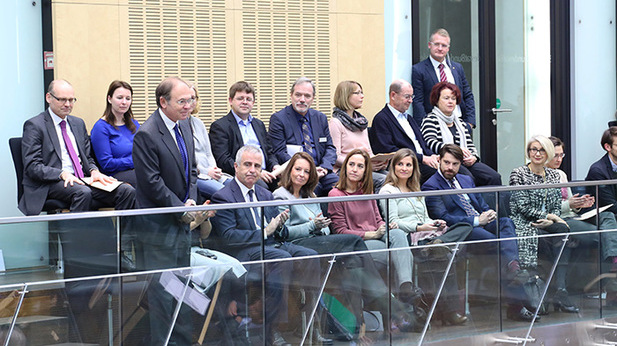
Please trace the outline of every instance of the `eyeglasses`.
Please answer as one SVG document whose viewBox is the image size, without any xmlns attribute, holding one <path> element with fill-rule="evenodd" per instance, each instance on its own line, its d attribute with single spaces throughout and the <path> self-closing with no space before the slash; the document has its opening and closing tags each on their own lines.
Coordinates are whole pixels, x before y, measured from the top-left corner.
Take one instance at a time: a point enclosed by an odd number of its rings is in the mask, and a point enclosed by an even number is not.
<svg viewBox="0 0 617 346">
<path fill-rule="evenodd" d="M 533 148 L 529 148 L 528 150 L 530 154 L 534 155 L 538 153 L 542 154 L 543 156 L 546 152 L 547 151 L 543 148 L 539 148 L 531 147 Z"/>
<path fill-rule="evenodd" d="M 563 159 L 566 155 L 565 153 L 561 153 L 559 154 L 555 154 L 555 158 L 558 158 Z"/>
<path fill-rule="evenodd" d="M 236 97 L 234 99 L 239 102 L 243 102 L 245 101 L 249 103 L 251 103 L 255 100 L 251 97 L 240 96 Z"/>
<path fill-rule="evenodd" d="M 415 95 L 413 94 L 398 94 L 400 95 L 407 100 L 413 100 L 415 97 Z"/>
<path fill-rule="evenodd" d="M 76 98 L 59 98 L 54 95 L 51 93 L 49 93 L 51 96 L 62 104 L 68 102 L 71 104 L 73 104 L 78 101 L 77 100 Z"/>
<path fill-rule="evenodd" d="M 438 48 L 448 48 L 451 46 L 448 44 L 435 43 L 431 42 L 431 46 L 432 45 Z"/>
<path fill-rule="evenodd" d="M 354 91 L 356 92 L 351 92 L 351 94 L 358 95 L 364 95 L 363 92 L 364 91 Z"/>
<path fill-rule="evenodd" d="M 195 98 L 191 98 L 189 99 L 180 99 L 175 102 L 180 106 L 183 107 L 186 105 L 190 105 L 189 106 L 193 105 L 196 101 L 196 99 Z"/>
</svg>

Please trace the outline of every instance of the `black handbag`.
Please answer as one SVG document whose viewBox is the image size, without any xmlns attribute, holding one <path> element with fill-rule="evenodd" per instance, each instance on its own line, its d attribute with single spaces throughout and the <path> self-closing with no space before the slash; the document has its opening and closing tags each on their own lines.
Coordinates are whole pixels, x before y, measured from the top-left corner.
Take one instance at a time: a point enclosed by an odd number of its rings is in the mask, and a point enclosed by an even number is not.
<svg viewBox="0 0 617 346">
<path fill-rule="evenodd" d="M 532 312 L 535 312 L 538 308 L 538 315 L 544 315 L 548 314 L 548 303 L 544 302 L 540 303 L 542 295 L 546 286 L 546 283 L 539 275 L 531 275 L 527 282 L 523 284 L 523 286 L 527 299 L 525 306 L 528 309 Z"/>
</svg>

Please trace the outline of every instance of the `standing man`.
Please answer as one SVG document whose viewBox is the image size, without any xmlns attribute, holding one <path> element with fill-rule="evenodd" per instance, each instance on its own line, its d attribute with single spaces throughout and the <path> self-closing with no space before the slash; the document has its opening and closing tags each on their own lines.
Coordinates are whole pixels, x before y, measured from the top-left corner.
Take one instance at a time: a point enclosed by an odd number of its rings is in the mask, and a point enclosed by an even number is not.
<svg viewBox="0 0 617 346">
<path fill-rule="evenodd" d="M 511 219 L 506 217 L 499 218 L 497 223 L 497 213 L 488 206 L 480 194 L 449 194 L 451 195 L 426 196 L 427 209 L 431 218 L 444 220 L 449 227 L 459 222 L 471 224 L 474 228 L 466 240 L 478 240 L 495 239 L 498 234 L 500 238 L 516 238 L 515 227 Z M 520 269 L 517 240 L 500 241 L 500 253 L 508 280 L 508 291 L 510 298 L 507 317 L 515 320 L 532 321 L 533 313 L 526 309 L 522 303 L 524 296 L 521 284 L 528 280 L 528 272 Z M 459 169 L 464 157 L 463 151 L 457 146 L 453 144 L 445 144 L 440 151 L 439 169 L 422 187 L 422 191 L 461 189 L 475 188 L 472 178 L 458 173 Z"/>
<path fill-rule="evenodd" d="M 413 116 L 417 124 L 421 124 L 427 113 L 430 113 L 433 108 L 430 102 L 430 94 L 433 86 L 439 82 L 446 81 L 457 85 L 461 91 L 462 101 L 455 109 L 453 113 L 462 119 L 468 125 L 470 134 L 476 125 L 475 106 L 474 97 L 469 84 L 466 79 L 462 65 L 456 62 L 452 62 L 448 57 L 450 45 L 450 37 L 448 32 L 444 29 L 440 28 L 431 35 L 428 45 L 430 57 L 416 64 L 412 68 L 412 84 L 415 91 L 415 102 L 413 106 Z"/>
<path fill-rule="evenodd" d="M 85 185 L 81 178 L 88 177 L 105 185 L 116 180 L 100 173 L 91 154 L 91 147 L 84 121 L 80 118 L 70 115 L 74 104 L 77 100 L 74 95 L 74 90 L 70 83 L 64 80 L 54 80 L 49 85 L 46 97 L 49 109 L 26 121 L 23 128 L 22 147 L 22 156 L 24 167 L 24 175 L 23 182 L 24 192 L 19 202 L 19 208 L 25 215 L 39 215 L 47 199 L 56 199 L 70 204 L 70 210 L 74 212 L 89 211 L 93 200 L 99 201 L 106 206 L 111 206 L 117 209 L 133 209 L 135 204 L 135 189 L 127 184 L 122 184 L 110 193 Z"/>
<path fill-rule="evenodd" d="M 304 151 L 310 154 L 313 158 L 317 167 L 319 182 L 314 192 L 318 196 L 326 196 L 333 186 L 338 181 L 338 177 L 332 170 L 336 160 L 336 148 L 333 144 L 329 130 L 327 117 L 322 113 L 310 107 L 315 97 L 315 85 L 311 80 L 305 77 L 300 77 L 293 84 L 291 90 L 291 104 L 271 116 L 268 136 L 277 160 L 282 164 L 288 161 L 295 152 Z"/>
<path fill-rule="evenodd" d="M 289 218 L 289 210 L 279 213 L 276 207 L 227 209 L 218 211 L 212 219 L 213 232 L 221 242 L 221 250 L 235 257 L 241 261 L 258 261 L 264 259 L 279 259 L 292 257 L 317 255 L 316 251 L 286 241 L 289 234 L 284 222 Z M 265 307 L 267 344 L 284 345 L 286 342 L 276 328 L 276 324 L 285 320 L 287 315 L 287 288 L 290 282 L 294 263 L 299 276 L 308 293 L 307 310 L 312 312 L 313 304 L 317 304 L 315 293 L 320 280 L 319 261 L 314 259 L 294 262 L 281 261 L 267 264 L 265 300 L 260 302 Z M 263 160 L 261 148 L 248 144 L 237 151 L 234 165 L 236 178 L 212 196 L 212 203 L 244 203 L 274 200 L 271 192 L 255 184 L 259 178 Z M 314 338 L 320 342 L 331 342 L 331 340 L 323 338 L 318 332 Z M 250 268 L 250 272 L 257 272 L 261 267 L 257 265 Z M 265 224 L 262 228 L 262 210 Z M 262 241 L 265 244 L 262 255 Z M 255 298 L 249 297 L 249 302 Z"/>
<path fill-rule="evenodd" d="M 140 206 L 144 208 L 167 207 L 178 207 L 195 205 L 196 191 L 196 167 L 192 134 L 187 120 L 195 101 L 190 86 L 178 77 L 171 77 L 162 81 L 157 87 L 155 92 L 158 109 L 149 117 L 139 129 L 134 137 L 133 156 L 137 181 L 137 196 Z M 182 267 L 188 267 L 190 263 L 190 240 L 189 225 L 192 215 L 186 213 L 182 215 L 168 213 L 144 216 L 138 223 L 137 238 L 143 251 L 143 269 L 148 270 Z M 155 275 L 150 284 L 148 291 L 152 345 L 165 345 L 174 312 L 175 300 L 164 288 L 160 282 L 160 275 Z M 179 345 L 192 345 L 191 320 L 187 317 L 188 309 L 183 305 L 170 338 L 170 344 Z"/>
<path fill-rule="evenodd" d="M 389 88 L 389 103 L 385 105 L 383 109 L 377 113 L 373 119 L 372 126 L 369 132 L 370 142 L 374 153 L 392 153 L 402 148 L 409 148 L 413 150 L 418 158 L 420 164 L 421 176 L 421 182 L 425 182 L 429 178 L 435 173 L 438 166 L 438 156 L 431 151 L 424 140 L 418 124 L 414 121 L 410 115 L 406 113 L 413 101 L 414 95 L 414 90 L 411 85 L 406 81 L 401 79 L 393 81 Z"/>
<path fill-rule="evenodd" d="M 237 152 L 243 145 L 253 145 L 259 148 L 262 152 L 264 159 L 261 172 L 260 180 L 265 182 L 264 187 L 273 182 L 276 178 L 271 172 L 279 167 L 278 162 L 269 143 L 265 126 L 261 120 L 255 118 L 250 114 L 255 102 L 255 91 L 252 85 L 244 81 L 238 81 L 231 86 L 229 92 L 229 102 L 231 109 L 229 114 L 211 124 L 209 135 L 213 153 L 216 161 L 225 173 L 235 176 L 234 159 Z"/>
</svg>

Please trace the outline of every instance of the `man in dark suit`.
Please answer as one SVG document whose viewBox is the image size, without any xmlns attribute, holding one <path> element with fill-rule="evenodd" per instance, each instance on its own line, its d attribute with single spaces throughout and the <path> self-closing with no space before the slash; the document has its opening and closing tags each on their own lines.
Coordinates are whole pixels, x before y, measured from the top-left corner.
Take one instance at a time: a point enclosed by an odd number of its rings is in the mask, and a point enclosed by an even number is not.
<svg viewBox="0 0 617 346">
<path fill-rule="evenodd" d="M 271 116 L 270 120 L 268 137 L 277 160 L 281 164 L 287 162 L 295 152 L 304 151 L 312 155 L 317 167 L 319 182 L 314 192 L 318 196 L 326 196 L 334 184 L 338 181 L 338 177 L 332 170 L 336 160 L 336 149 L 332 141 L 329 130 L 327 117 L 319 111 L 310 108 L 315 96 L 315 85 L 311 80 L 305 77 L 301 77 L 294 82 L 291 89 L 291 104 Z"/>
<path fill-rule="evenodd" d="M 288 210 L 278 214 L 276 206 L 262 208 L 225 209 L 217 211 L 216 216 L 212 218 L 213 233 L 219 242 L 220 249 L 242 261 L 256 261 L 264 259 L 279 259 L 292 257 L 316 255 L 317 251 L 286 242 L 288 231 L 284 224 L 290 215 Z M 236 154 L 235 171 L 235 179 L 212 196 L 212 203 L 243 203 L 273 200 L 272 193 L 256 184 L 259 178 L 263 161 L 261 149 L 255 146 L 249 145 L 240 148 Z M 249 295 L 249 303 L 263 304 L 265 311 L 266 336 L 268 343 L 280 345 L 286 343 L 275 327 L 276 323 L 285 321 L 287 314 L 287 287 L 291 279 L 293 263 L 282 261 L 266 265 L 266 283 L 265 300 Z M 294 262 L 304 285 L 308 292 L 314 291 L 319 282 L 319 261 L 314 259 Z M 308 293 L 307 307 L 311 309 L 316 302 L 314 294 Z M 260 272 L 260 266 L 251 266 L 249 270 L 253 275 Z M 265 242 L 262 255 L 262 242 Z M 262 227 L 262 218 L 266 224 Z"/>
<path fill-rule="evenodd" d="M 413 101 L 414 94 L 414 90 L 410 84 L 404 80 L 396 80 L 389 86 L 389 103 L 385 105 L 383 109 L 374 116 L 369 135 L 372 149 L 374 153 L 391 153 L 403 148 L 409 148 L 414 150 L 420 164 L 421 176 L 421 182 L 425 181 L 436 172 L 438 165 L 438 157 L 429 149 L 424 140 L 418 124 L 406 113 Z"/>
<path fill-rule="evenodd" d="M 427 113 L 430 113 L 433 107 L 430 103 L 430 94 L 434 85 L 441 81 L 446 81 L 457 85 L 461 91 L 462 101 L 456 108 L 454 113 L 458 115 L 464 122 L 468 124 L 470 133 L 476 124 L 475 107 L 474 97 L 469 84 L 466 79 L 462 65 L 447 58 L 450 45 L 450 37 L 448 32 L 444 29 L 438 29 L 431 35 L 428 45 L 430 57 L 416 64 L 412 68 L 412 84 L 415 91 L 415 101 L 413 105 L 413 117 L 418 124 L 421 124 Z"/>
<path fill-rule="evenodd" d="M 617 179 L 617 126 L 612 126 L 603 132 L 601 140 L 601 144 L 606 153 L 603 157 L 591 165 L 585 180 L 589 181 Z M 602 185 L 597 188 L 599 194 L 596 198 L 600 207 L 613 204 L 608 210 L 617 214 L 617 185 Z M 595 187 L 591 186 L 588 190 L 589 194 L 595 196 Z"/>
<path fill-rule="evenodd" d="M 255 91 L 252 85 L 244 81 L 235 82 L 230 88 L 229 93 L 230 112 L 222 118 L 217 120 L 211 125 L 209 134 L 213 154 L 217 163 L 226 174 L 235 175 L 234 160 L 237 151 L 244 145 L 255 145 L 261 149 L 264 159 L 262 166 L 260 182 L 265 182 L 263 188 L 277 179 L 271 172 L 279 167 L 278 162 L 267 138 L 267 132 L 264 123 L 250 114 L 255 102 Z"/>
<path fill-rule="evenodd" d="M 91 210 L 91 200 L 96 200 L 107 206 L 112 206 L 118 209 L 133 209 L 135 202 L 135 191 L 129 184 L 122 184 L 113 191 L 109 192 L 86 186 L 80 178 L 89 177 L 96 181 L 106 184 L 116 180 L 99 172 L 91 153 L 90 142 L 83 119 L 70 115 L 76 100 L 73 87 L 66 80 L 54 80 L 49 85 L 46 100 L 49 104 L 49 109 L 26 121 L 23 128 L 22 147 L 22 158 L 24 165 L 23 194 L 19 202 L 19 208 L 25 215 L 37 215 L 42 211 L 45 201 L 49 198 L 64 201 L 70 204 L 70 210 L 76 212 Z"/>
<path fill-rule="evenodd" d="M 196 165 L 194 157 L 194 146 L 190 127 L 187 120 L 195 100 L 189 85 L 175 76 L 164 80 L 158 85 L 155 92 L 158 109 L 148 118 L 135 134 L 133 149 L 133 157 L 137 182 L 137 196 L 139 205 L 144 208 L 167 207 L 179 207 L 195 205 L 196 193 Z M 190 266 L 190 242 L 189 223 L 194 216 L 190 214 L 167 213 L 143 216 L 138 222 L 137 239 L 143 252 L 143 269 L 150 270 Z M 175 306 L 175 299 L 165 290 L 160 282 L 160 275 L 155 275 L 150 284 L 148 291 L 152 345 L 162 345 L 167 338 Z M 170 344 L 179 345 L 192 345 L 191 323 L 186 306 L 183 306 L 171 336 Z"/>
<path fill-rule="evenodd" d="M 495 239 L 497 234 L 500 238 L 516 238 L 515 227 L 511 219 L 506 217 L 499 218 L 497 225 L 497 213 L 493 211 L 479 194 L 449 194 L 451 195 L 427 196 L 426 201 L 428 211 L 431 218 L 444 220 L 450 226 L 460 222 L 471 224 L 474 228 L 466 240 L 480 240 Z M 529 276 L 526 270 L 520 270 L 517 240 L 500 241 L 500 253 L 509 282 L 509 295 L 512 300 L 508 310 L 508 317 L 513 319 L 529 321 L 534 317 L 532 313 L 522 306 L 521 301 L 524 296 L 520 284 L 526 282 Z M 423 184 L 422 189 L 424 191 L 475 188 L 472 178 L 458 173 L 459 169 L 464 157 L 463 151 L 457 146 L 453 144 L 445 144 L 440 151 L 439 171 Z M 477 244 L 473 249 L 478 249 Z"/>
</svg>

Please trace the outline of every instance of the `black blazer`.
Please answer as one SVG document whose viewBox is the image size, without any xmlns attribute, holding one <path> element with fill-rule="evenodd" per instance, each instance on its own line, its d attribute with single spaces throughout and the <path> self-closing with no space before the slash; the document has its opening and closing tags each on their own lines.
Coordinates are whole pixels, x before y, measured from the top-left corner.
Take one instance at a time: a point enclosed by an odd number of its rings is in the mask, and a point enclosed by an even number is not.
<svg viewBox="0 0 617 346">
<path fill-rule="evenodd" d="M 225 172 L 233 176 L 235 173 L 234 165 L 236 153 L 244 144 L 238 124 L 231 111 L 227 115 L 213 122 L 210 127 L 209 136 L 213 155 L 218 166 Z M 257 118 L 253 118 L 251 124 L 256 134 L 265 157 L 264 158 L 267 170 L 271 171 L 274 166 L 279 164 L 274 154 L 273 156 L 271 145 L 267 137 L 267 132 L 264 123 Z"/>
<path fill-rule="evenodd" d="M 607 180 L 614 179 L 612 167 L 608 153 L 599 160 L 592 164 L 585 179 L 586 181 L 603 180 Z M 596 196 L 596 198 L 600 207 L 611 204 L 613 204 L 613 206 L 607 210 L 617 214 L 617 185 L 600 185 L 598 189 L 599 196 Z M 595 196 L 595 187 L 590 185 L 587 192 L 591 195 Z"/>
<path fill-rule="evenodd" d="M 428 58 L 412 66 L 412 86 L 414 90 L 413 115 L 415 121 L 419 124 L 433 108 L 430 102 L 430 94 L 434 85 L 439 82 L 431 61 Z M 462 100 L 460 104 L 462 119 L 465 123 L 470 123 L 475 126 L 476 122 L 474 97 L 470 86 L 465 76 L 464 70 L 461 64 L 448 60 L 447 64 L 449 65 L 454 78 L 455 83 L 461 91 L 461 96 Z"/>
<path fill-rule="evenodd" d="M 415 151 L 415 145 L 405 132 L 394 115 L 386 104 L 382 110 L 376 114 L 373 119 L 372 126 L 369 132 L 370 141 L 372 149 L 375 154 L 380 153 L 390 153 L 402 148 L 409 148 Z M 433 155 L 433 153 L 428 147 L 416 122 L 408 114 L 408 120 L 421 147 L 424 154 Z M 419 162 L 422 162 L 423 156 L 416 152 Z"/>
<path fill-rule="evenodd" d="M 41 212 L 47 197 L 50 185 L 59 182 L 62 170 L 61 147 L 53 121 L 49 112 L 45 111 L 25 122 L 23 129 L 22 148 L 22 158 L 24 166 L 24 175 L 23 182 L 24 192 L 19 202 L 18 208 L 26 215 L 37 215 Z M 91 154 L 91 147 L 84 121 L 80 118 L 70 115 L 65 118 L 74 136 L 85 176 L 89 176 L 92 169 L 98 169 Z"/>
<path fill-rule="evenodd" d="M 156 110 L 137 131 L 134 138 L 133 152 L 132 152 L 137 180 L 136 193 L 138 204 L 143 208 L 184 206 L 184 198 L 189 188 L 189 198 L 196 200 L 197 193 L 196 186 L 197 172 L 194 154 L 194 145 L 191 131 L 188 120 L 179 121 L 179 126 L 187 148 L 190 172 L 190 183 L 188 187 L 185 178 L 184 167 L 180 152 L 174 139 L 165 125 L 158 110 Z M 161 245 L 166 244 L 172 247 L 178 234 L 183 232 L 188 234 L 188 225 L 180 222 L 179 215 L 174 214 L 146 215 L 139 229 L 144 232 L 140 236 L 140 240 L 146 243 Z"/>
</svg>

